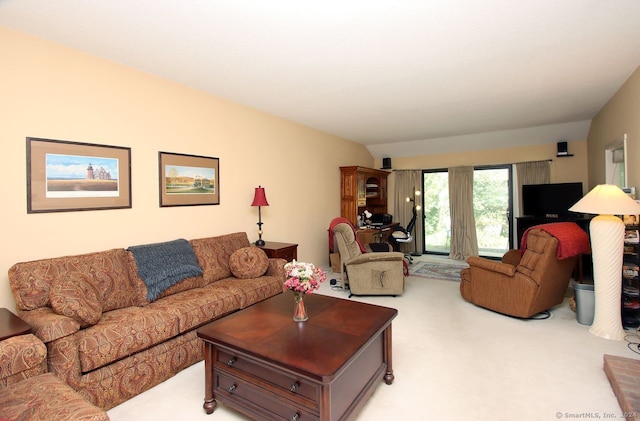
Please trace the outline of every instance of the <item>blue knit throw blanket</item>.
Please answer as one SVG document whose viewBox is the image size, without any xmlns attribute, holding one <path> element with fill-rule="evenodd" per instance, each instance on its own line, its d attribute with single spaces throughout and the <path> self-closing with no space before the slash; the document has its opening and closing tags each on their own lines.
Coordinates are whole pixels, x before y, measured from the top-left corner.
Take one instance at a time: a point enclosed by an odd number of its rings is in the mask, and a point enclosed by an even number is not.
<svg viewBox="0 0 640 421">
<path fill-rule="evenodd" d="M 132 246 L 127 249 L 133 254 L 138 270 L 139 275 L 147 287 L 147 299 L 151 302 L 157 299 L 160 294 L 173 285 L 186 278 L 201 275 L 203 271 L 199 265 L 191 244 L 185 238 L 172 241 L 138 246 Z"/>
</svg>

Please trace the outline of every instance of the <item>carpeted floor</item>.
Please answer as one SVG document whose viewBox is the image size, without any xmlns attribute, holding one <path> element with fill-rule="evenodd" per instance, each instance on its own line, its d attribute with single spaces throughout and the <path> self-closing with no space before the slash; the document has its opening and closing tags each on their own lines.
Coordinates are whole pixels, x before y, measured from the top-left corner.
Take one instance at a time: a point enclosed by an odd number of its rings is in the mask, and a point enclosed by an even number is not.
<svg viewBox="0 0 640 421">
<path fill-rule="evenodd" d="M 460 281 L 460 270 L 469 266 L 462 262 L 452 261 L 446 262 L 442 258 L 443 262 L 429 261 L 416 261 L 411 265 L 409 267 L 409 272 L 411 276 L 433 279 L 457 281 Z"/>
<path fill-rule="evenodd" d="M 510 421 L 549 421 L 579 418 L 591 418 L 623 420 L 618 403 L 603 369 L 603 353 L 633 358 L 640 357 L 627 347 L 627 342 L 603 339 L 590 333 L 587 326 L 577 323 L 575 313 L 570 310 L 568 301 L 551 309 L 551 318 L 543 320 L 521 320 L 504 316 L 470 304 L 461 298 L 457 282 L 425 279 L 412 275 L 407 277 L 404 295 L 398 297 L 374 296 L 349 298 L 349 292 L 333 288 L 327 280 L 317 293 L 399 309 L 398 317 L 393 321 L 393 367 L 396 378 L 392 386 L 381 383 L 355 419 L 359 421 L 383 421 L 394 419 L 459 421 L 465 420 Z M 204 363 L 200 362 L 182 371 L 178 375 L 108 411 L 111 421 L 154 420 L 248 421 L 247 417 L 222 404 L 209 416 L 202 409 L 204 397 Z M 319 311 L 309 308 L 310 318 L 319 317 Z M 340 274 L 328 273 L 329 278 L 340 278 Z M 427 259 L 420 256 L 412 266 Z"/>
</svg>

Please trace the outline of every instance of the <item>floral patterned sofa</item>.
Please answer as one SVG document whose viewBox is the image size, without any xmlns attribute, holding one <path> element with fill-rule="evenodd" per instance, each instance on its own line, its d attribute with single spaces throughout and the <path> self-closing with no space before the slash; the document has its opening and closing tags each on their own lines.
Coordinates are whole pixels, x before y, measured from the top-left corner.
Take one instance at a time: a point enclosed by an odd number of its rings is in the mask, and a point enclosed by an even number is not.
<svg viewBox="0 0 640 421">
<path fill-rule="evenodd" d="M 203 359 L 203 346 L 196 334 L 197 328 L 216 319 L 282 292 L 285 279 L 284 259 L 269 259 L 261 249 L 250 245 L 246 233 L 235 233 L 189 241 L 201 273 L 181 280 L 150 299 L 149 290 L 138 269 L 139 262 L 131 249 L 115 249 L 79 255 L 45 259 L 14 264 L 9 270 L 9 279 L 19 316 L 31 325 L 33 333 L 46 344 L 48 369 L 93 404 L 106 410 L 166 380 L 185 368 Z"/>
</svg>

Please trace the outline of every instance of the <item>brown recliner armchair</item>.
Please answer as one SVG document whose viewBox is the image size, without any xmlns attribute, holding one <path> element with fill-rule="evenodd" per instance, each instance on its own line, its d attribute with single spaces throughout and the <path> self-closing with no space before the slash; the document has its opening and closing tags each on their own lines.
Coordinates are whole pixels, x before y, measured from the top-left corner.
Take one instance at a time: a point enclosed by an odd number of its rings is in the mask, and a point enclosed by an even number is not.
<svg viewBox="0 0 640 421">
<path fill-rule="evenodd" d="M 503 257 L 502 262 L 476 257 L 470 257 L 466 260 L 470 267 L 461 271 L 460 293 L 465 300 L 497 312 L 520 318 L 529 318 L 563 302 L 573 270 L 581 253 L 587 251 L 589 246 L 587 234 L 578 228 L 579 232 L 573 227 L 563 226 L 560 228 L 569 228 L 572 234 L 580 236 L 579 241 L 574 241 L 571 245 L 573 249 L 569 256 L 561 255 L 562 259 L 558 257 L 559 240 L 544 229 L 535 227 L 527 231 L 525 252 L 521 254 L 521 250 L 510 250 Z M 574 247 L 575 243 L 580 247 Z"/>
<path fill-rule="evenodd" d="M 352 295 L 401 295 L 404 291 L 403 253 L 397 252 L 379 252 L 363 253 L 360 246 L 356 240 L 353 227 L 346 223 L 339 223 L 333 227 L 334 242 L 337 246 L 343 268 L 343 279 L 349 286 Z"/>
</svg>

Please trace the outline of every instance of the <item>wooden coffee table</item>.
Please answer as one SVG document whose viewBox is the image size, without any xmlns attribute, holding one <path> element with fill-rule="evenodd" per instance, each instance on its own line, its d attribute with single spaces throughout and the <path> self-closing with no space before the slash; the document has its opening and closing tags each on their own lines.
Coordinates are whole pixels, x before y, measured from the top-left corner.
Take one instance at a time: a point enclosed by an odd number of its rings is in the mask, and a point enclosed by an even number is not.
<svg viewBox="0 0 640 421">
<path fill-rule="evenodd" d="M 292 320 L 294 299 L 292 292 L 285 292 L 199 328 L 197 334 L 205 342 L 205 399 L 203 407 L 208 414 L 213 413 L 219 401 L 255 419 L 318 420 L 342 420 L 353 419 L 382 379 L 387 384 L 393 383 L 391 323 L 398 313 L 395 309 L 314 294 L 305 296 L 304 300 L 309 314 L 309 321 L 296 323 Z"/>
</svg>

